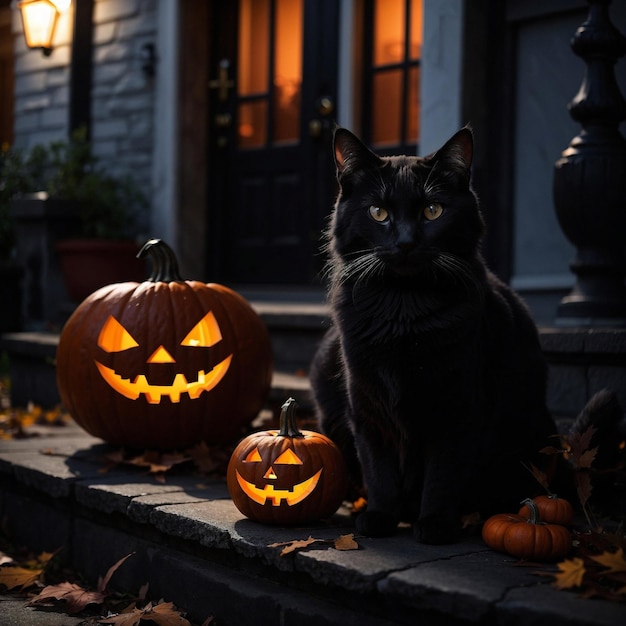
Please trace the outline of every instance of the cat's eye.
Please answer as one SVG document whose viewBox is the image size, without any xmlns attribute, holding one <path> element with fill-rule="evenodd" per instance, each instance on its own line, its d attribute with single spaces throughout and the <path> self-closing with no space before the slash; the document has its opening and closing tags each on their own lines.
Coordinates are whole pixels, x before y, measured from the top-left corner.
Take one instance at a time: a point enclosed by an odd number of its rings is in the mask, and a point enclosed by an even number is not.
<svg viewBox="0 0 626 626">
<path fill-rule="evenodd" d="M 443 213 L 443 208 L 441 204 L 437 203 L 432 203 L 425 207 L 423 212 L 426 219 L 432 221 L 438 219 Z"/>
<path fill-rule="evenodd" d="M 376 206 L 370 206 L 369 211 L 370 216 L 377 222 L 383 222 L 387 220 L 389 216 L 389 214 L 387 210 L 383 208 Z"/>
</svg>

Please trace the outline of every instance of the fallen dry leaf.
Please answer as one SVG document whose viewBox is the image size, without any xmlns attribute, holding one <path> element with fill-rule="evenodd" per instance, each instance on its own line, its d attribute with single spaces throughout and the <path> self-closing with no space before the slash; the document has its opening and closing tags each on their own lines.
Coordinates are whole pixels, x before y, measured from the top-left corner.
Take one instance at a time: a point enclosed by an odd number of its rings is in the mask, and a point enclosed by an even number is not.
<svg viewBox="0 0 626 626">
<path fill-rule="evenodd" d="M 131 605 L 121 613 L 111 617 L 103 618 L 98 622 L 101 624 L 111 624 L 115 626 L 139 626 L 142 621 L 156 624 L 159 626 L 191 626 L 190 622 L 182 616 L 181 612 L 177 610 L 172 602 L 162 602 L 155 605 L 149 603 L 142 609 L 138 609 L 135 605 Z"/>
<path fill-rule="evenodd" d="M 359 546 L 357 542 L 354 539 L 354 535 L 352 532 L 351 534 L 343 535 L 339 536 L 334 542 L 334 546 L 337 550 L 344 551 L 354 550 L 358 550 Z"/>
<path fill-rule="evenodd" d="M 28 588 L 37 582 L 45 568 L 32 569 L 28 569 L 18 566 L 12 565 L 0 566 L 0 584 L 6 586 L 8 590 L 18 589 L 21 590 Z"/>
<path fill-rule="evenodd" d="M 107 572 L 104 577 L 99 578 L 96 591 L 89 591 L 78 585 L 67 581 L 54 585 L 48 585 L 41 590 L 38 595 L 32 598 L 28 604 L 33 605 L 54 606 L 54 600 L 59 601 L 63 601 L 67 603 L 67 611 L 70 615 L 81 611 L 87 606 L 91 604 L 102 604 L 110 594 L 108 590 L 108 584 L 112 576 L 123 563 L 135 553 L 130 553 L 116 562 Z M 39 558 L 49 559 L 52 555 L 49 553 L 43 553 Z"/>
<path fill-rule="evenodd" d="M 605 574 L 621 572 L 626 572 L 626 558 L 623 549 L 620 548 L 615 552 L 604 551 L 600 556 L 590 556 L 591 559 L 609 569 Z"/>
<path fill-rule="evenodd" d="M 304 549 L 314 544 L 323 544 L 330 545 L 341 551 L 354 550 L 359 548 L 358 544 L 354 539 L 354 534 L 342 535 L 333 540 L 329 540 L 314 538 L 310 536 L 305 540 L 295 540 L 268 544 L 268 547 L 276 548 L 283 547 L 280 557 L 300 549 Z"/>
<path fill-rule="evenodd" d="M 554 574 L 555 576 L 554 586 L 560 589 L 567 589 L 575 587 L 580 587 L 582 584 L 584 575 L 586 571 L 583 559 L 579 558 L 575 558 L 573 559 L 568 559 L 562 562 L 558 563 L 557 567 L 561 571 L 557 574 Z"/>
<path fill-rule="evenodd" d="M 118 560 L 115 564 L 111 566 L 103 578 L 99 578 L 97 588 L 99 592 L 103 593 L 107 591 L 108 584 L 112 576 L 123 563 L 130 557 L 136 553 L 132 552 Z"/>
<path fill-rule="evenodd" d="M 295 540 L 270 544 L 269 543 L 268 547 L 278 548 L 276 547 L 284 547 L 279 556 L 283 556 L 292 552 L 298 549 L 302 549 L 307 547 L 315 543 L 322 542 L 326 541 L 322 539 L 316 539 L 309 535 L 309 538 L 305 540 Z"/>
<path fill-rule="evenodd" d="M 568 441 L 573 462 L 576 467 L 579 467 L 578 463 L 580 458 L 589 448 L 592 439 L 597 429 L 591 424 L 585 431 L 581 433 L 577 431 L 573 433 L 568 437 Z"/>
<path fill-rule="evenodd" d="M 597 447 L 586 451 L 579 456 L 578 461 L 578 468 L 591 468 L 594 460 L 598 451 Z"/>
<path fill-rule="evenodd" d="M 29 601 L 27 605 L 38 605 L 51 606 L 55 604 L 51 600 L 63 601 L 67 602 L 66 610 L 70 614 L 78 613 L 90 604 L 102 604 L 107 594 L 97 591 L 88 591 L 76 584 L 67 582 L 63 582 L 56 585 L 50 585 L 42 589 L 40 593 Z"/>
</svg>

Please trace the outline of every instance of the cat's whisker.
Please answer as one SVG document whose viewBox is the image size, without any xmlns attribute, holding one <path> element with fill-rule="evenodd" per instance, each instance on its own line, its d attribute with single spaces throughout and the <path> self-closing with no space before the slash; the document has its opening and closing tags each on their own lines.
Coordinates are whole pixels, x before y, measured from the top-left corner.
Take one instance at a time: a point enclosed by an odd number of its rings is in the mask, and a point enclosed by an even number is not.
<svg viewBox="0 0 626 626">
<path fill-rule="evenodd" d="M 467 294 L 471 296 L 476 294 L 480 295 L 481 291 L 475 276 L 469 263 L 457 256 L 447 253 L 437 257 L 434 262 L 434 268 L 438 269 L 464 287 Z"/>
</svg>

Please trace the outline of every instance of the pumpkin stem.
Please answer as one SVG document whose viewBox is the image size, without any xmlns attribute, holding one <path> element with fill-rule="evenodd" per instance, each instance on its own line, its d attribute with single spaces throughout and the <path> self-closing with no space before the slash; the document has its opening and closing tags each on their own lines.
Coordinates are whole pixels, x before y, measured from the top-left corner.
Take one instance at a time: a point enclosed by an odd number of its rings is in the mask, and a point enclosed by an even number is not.
<svg viewBox="0 0 626 626">
<path fill-rule="evenodd" d="M 279 422 L 279 436 L 294 438 L 298 437 L 303 438 L 304 436 L 297 428 L 295 423 L 294 414 L 297 404 L 294 398 L 289 397 L 281 407 Z"/>
<path fill-rule="evenodd" d="M 539 524 L 541 520 L 540 521 L 540 516 L 539 509 L 536 503 L 531 499 L 527 498 L 520 503 L 527 506 L 529 510 L 529 518 L 526 522 L 533 524 Z"/>
<path fill-rule="evenodd" d="M 178 263 L 175 255 L 172 249 L 161 239 L 149 239 L 143 246 L 137 254 L 137 258 L 145 258 L 148 254 L 151 259 L 153 267 L 152 273 L 148 279 L 149 282 L 171 282 L 183 280 L 179 273 Z"/>
</svg>

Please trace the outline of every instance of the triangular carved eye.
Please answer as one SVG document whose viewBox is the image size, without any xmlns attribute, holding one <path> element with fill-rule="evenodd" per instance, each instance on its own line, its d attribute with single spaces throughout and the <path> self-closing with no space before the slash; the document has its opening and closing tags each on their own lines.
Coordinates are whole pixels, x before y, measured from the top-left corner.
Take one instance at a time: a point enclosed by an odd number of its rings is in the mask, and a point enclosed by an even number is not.
<svg viewBox="0 0 626 626">
<path fill-rule="evenodd" d="M 108 352 L 118 352 L 130 349 L 139 346 L 137 342 L 130 334 L 113 316 L 109 316 L 101 330 L 98 339 L 98 346 Z"/>
<path fill-rule="evenodd" d="M 200 347 L 210 347 L 222 340 L 221 331 L 213 313 L 210 310 L 194 327 L 183 340 L 181 346 Z"/>
<path fill-rule="evenodd" d="M 255 449 L 248 454 L 245 459 L 244 462 L 250 463 L 251 462 L 261 462 L 261 457 L 257 447 Z"/>
<path fill-rule="evenodd" d="M 302 465 L 303 461 L 290 449 L 287 449 L 275 459 L 274 464 L 293 464 Z"/>
</svg>

